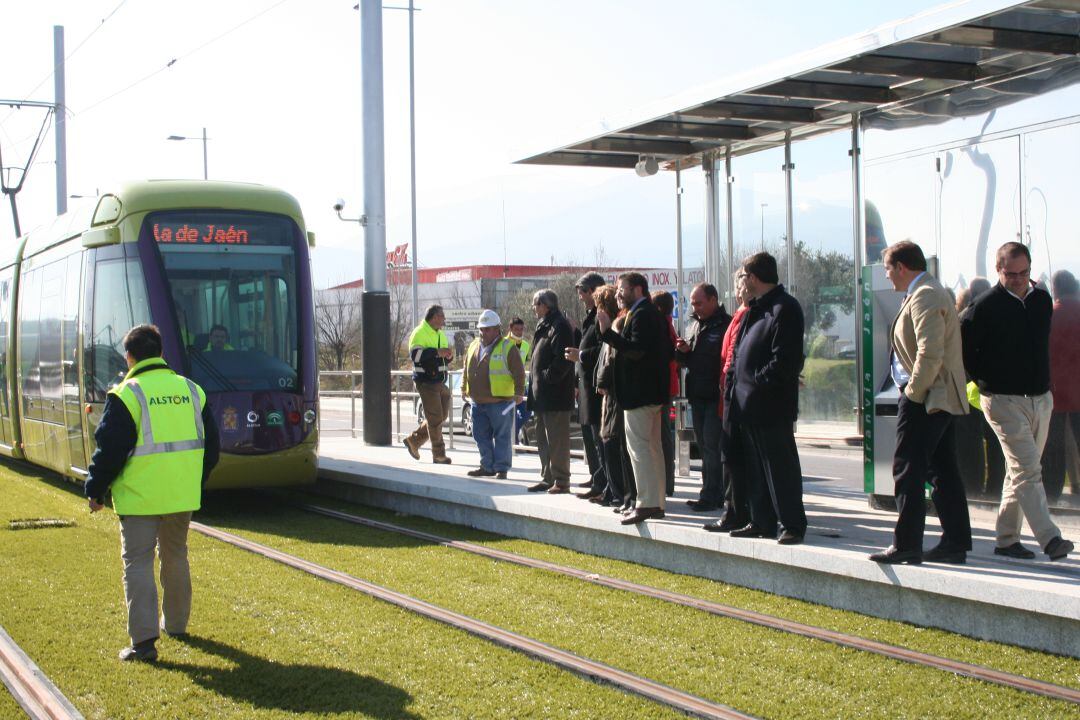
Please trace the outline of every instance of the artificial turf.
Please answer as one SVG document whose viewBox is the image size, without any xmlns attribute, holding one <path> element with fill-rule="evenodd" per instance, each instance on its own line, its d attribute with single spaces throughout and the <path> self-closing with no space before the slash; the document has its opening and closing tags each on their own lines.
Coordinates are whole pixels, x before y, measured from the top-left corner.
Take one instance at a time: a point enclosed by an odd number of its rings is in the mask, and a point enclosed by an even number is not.
<svg viewBox="0 0 1080 720">
<path fill-rule="evenodd" d="M 111 511 L 89 516 L 79 495 L 53 481 L 33 477 L 33 472 L 1 465 L 0 478 L 5 493 L 0 518 L 0 623 L 87 718 L 340 718 L 677 717 L 677 713 L 653 703 L 589 681 L 431 621 L 193 533 L 190 544 L 195 600 L 190 642 L 163 638 L 159 644 L 161 659 L 153 665 L 119 663 L 115 654 L 126 642 L 117 521 Z M 7 520 L 30 515 L 77 519 L 71 528 L 8 531 Z M 0 716 L 21 712 L 7 697 Z"/>
<path fill-rule="evenodd" d="M 1042 718 L 1078 715 L 1075 706 L 909 664 L 720 617 L 537 570 L 505 564 L 405 537 L 299 512 L 276 500 L 261 500 L 248 494 L 216 497 L 205 515 L 207 521 L 329 566 L 725 704 L 764 717 L 985 717 L 989 715 Z M 658 572 L 624 572 L 635 566 L 597 559 L 522 541 L 486 538 L 499 547 L 734 604 L 724 586 L 705 580 L 695 587 L 680 576 Z M 1029 651 L 1017 651 L 1009 669 L 1063 684 L 1076 685 L 1077 661 Z M 942 639 L 936 654 L 957 657 L 956 648 L 963 647 L 968 660 L 994 666 L 993 655 L 1015 651 L 1001 644 L 981 643 L 937 630 Z M 813 605 L 775 598 L 754 608 L 782 616 L 792 616 L 786 605 L 801 606 L 800 621 L 828 625 Z M 869 623 L 878 639 L 896 643 L 917 635 L 910 626 L 877 620 Z M 476 539 L 479 534 L 412 518 L 394 520 L 447 535 Z M 828 611 L 834 625 L 850 632 L 864 629 L 849 622 L 860 615 Z M 365 514 L 386 518 L 386 514 L 365 509 Z"/>
</svg>

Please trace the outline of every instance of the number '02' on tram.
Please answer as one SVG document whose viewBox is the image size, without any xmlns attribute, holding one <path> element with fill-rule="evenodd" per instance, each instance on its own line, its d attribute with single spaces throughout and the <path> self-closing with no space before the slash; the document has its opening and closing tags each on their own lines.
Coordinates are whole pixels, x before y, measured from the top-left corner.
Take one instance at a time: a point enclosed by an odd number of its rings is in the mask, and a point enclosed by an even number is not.
<svg viewBox="0 0 1080 720">
<path fill-rule="evenodd" d="M 203 386 L 221 434 L 221 460 L 208 482 L 211 488 L 284 485 L 313 482 L 317 468 L 317 378 L 313 325 L 313 299 L 308 249 L 311 243 L 296 199 L 281 191 L 256 185 L 189 181 L 147 181 L 127 185 L 98 199 L 96 207 L 70 212 L 20 238 L 15 261 L 0 269 L 0 352 L 0 452 L 80 479 L 85 477 L 107 391 L 122 380 L 127 369 L 121 340 L 129 327 L 149 321 L 161 329 L 167 363 Z"/>
</svg>

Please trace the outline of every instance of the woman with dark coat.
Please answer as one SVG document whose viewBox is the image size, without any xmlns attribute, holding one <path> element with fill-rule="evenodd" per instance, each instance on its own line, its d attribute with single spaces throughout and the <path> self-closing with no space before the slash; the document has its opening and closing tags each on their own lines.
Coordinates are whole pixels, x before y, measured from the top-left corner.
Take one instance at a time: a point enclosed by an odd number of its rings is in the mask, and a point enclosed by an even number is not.
<svg viewBox="0 0 1080 720">
<path fill-rule="evenodd" d="M 617 351 L 608 344 L 603 343 L 595 370 L 596 374 L 595 385 L 602 398 L 601 418 L 599 433 L 608 483 L 603 495 L 590 501 L 615 508 L 615 512 L 623 512 L 634 507 L 636 496 L 636 488 L 632 469 L 625 441 L 625 432 L 622 410 L 615 392 L 615 367 L 618 360 Z M 605 286 L 598 289 L 594 295 L 597 307 L 616 319 L 613 325 L 618 332 L 625 319 L 625 309 L 619 309 L 615 287 Z"/>
</svg>

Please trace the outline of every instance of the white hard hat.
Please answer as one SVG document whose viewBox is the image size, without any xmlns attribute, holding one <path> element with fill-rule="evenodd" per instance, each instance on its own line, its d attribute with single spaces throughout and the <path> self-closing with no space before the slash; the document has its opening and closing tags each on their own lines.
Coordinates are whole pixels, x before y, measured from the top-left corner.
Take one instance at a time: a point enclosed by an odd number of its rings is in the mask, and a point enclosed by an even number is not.
<svg viewBox="0 0 1080 720">
<path fill-rule="evenodd" d="M 477 323 L 477 328 L 484 328 L 497 327 L 501 325 L 500 319 L 496 312 L 489 309 L 485 309 L 480 314 Z"/>
</svg>

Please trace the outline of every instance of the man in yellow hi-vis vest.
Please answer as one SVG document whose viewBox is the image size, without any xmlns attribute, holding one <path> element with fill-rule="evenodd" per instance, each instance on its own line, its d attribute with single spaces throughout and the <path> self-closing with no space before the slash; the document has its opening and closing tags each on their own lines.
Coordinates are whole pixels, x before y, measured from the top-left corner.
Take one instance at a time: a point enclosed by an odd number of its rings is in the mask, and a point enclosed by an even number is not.
<svg viewBox="0 0 1080 720">
<path fill-rule="evenodd" d="M 515 404 L 524 400 L 525 372 L 519 349 L 512 340 L 502 337 L 499 317 L 493 310 L 482 310 L 477 323 L 481 336 L 473 341 L 466 353 L 461 396 L 468 399 L 471 405 L 473 436 L 479 449 L 481 460 L 480 467 L 468 472 L 471 477 L 497 477 L 505 479 L 512 463 Z"/>
<path fill-rule="evenodd" d="M 187 532 L 192 512 L 200 507 L 202 486 L 218 459 L 219 443 L 216 425 L 207 404 L 205 393 L 198 385 L 170 369 L 163 358 L 161 334 L 154 325 L 139 325 L 128 331 L 123 340 L 129 371 L 121 383 L 109 391 L 95 438 L 97 445 L 84 489 L 92 513 L 102 509 L 106 490 L 111 490 L 114 509 L 120 520 L 125 592 L 131 645 L 120 652 L 120 660 L 156 661 L 159 627 L 172 637 L 185 638 L 191 605 L 191 584 L 187 553 Z M 155 547 L 160 559 L 163 596 L 159 626 L 157 591 L 153 572 Z"/>
<path fill-rule="evenodd" d="M 448 366 L 453 357 L 453 351 L 445 334 L 442 329 L 445 324 L 445 314 L 441 305 L 432 305 L 426 311 L 424 320 L 412 331 L 409 340 L 409 352 L 413 367 L 412 378 L 421 403 L 424 417 L 418 428 L 401 441 L 414 459 L 420 460 L 420 448 L 430 439 L 434 464 L 450 464 L 451 460 L 446 454 L 442 431 L 442 426 L 451 412 L 452 398 L 450 390 L 447 386 Z"/>
</svg>

